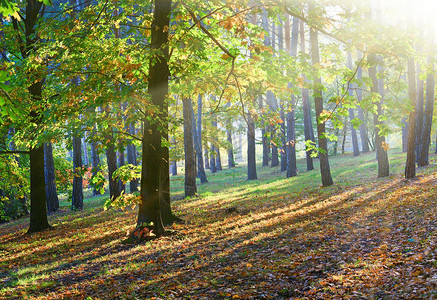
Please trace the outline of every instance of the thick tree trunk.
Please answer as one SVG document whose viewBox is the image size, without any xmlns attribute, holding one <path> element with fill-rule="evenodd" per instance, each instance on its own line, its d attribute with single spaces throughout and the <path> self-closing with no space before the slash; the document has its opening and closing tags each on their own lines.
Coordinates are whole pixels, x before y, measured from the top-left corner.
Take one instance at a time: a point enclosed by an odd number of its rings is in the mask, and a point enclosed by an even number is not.
<svg viewBox="0 0 437 300">
<path fill-rule="evenodd" d="M 189 197 L 195 195 L 197 191 L 196 180 L 196 173 L 194 145 L 193 134 L 194 136 L 193 127 L 193 122 L 194 118 L 193 113 L 192 103 L 190 98 L 183 98 L 183 108 L 184 130 L 184 141 L 185 163 L 185 197 Z"/>
<path fill-rule="evenodd" d="M 415 66 L 414 59 L 410 58 L 408 61 L 408 92 L 410 103 L 413 108 L 409 115 L 408 135 L 407 150 L 407 158 L 405 170 L 405 178 L 413 178 L 416 176 L 415 169 L 416 135 L 415 137 L 416 131 L 416 119 L 415 121 L 416 113 L 414 107 L 418 108 L 417 107 L 417 103 L 415 70 L 414 71 Z"/>
<path fill-rule="evenodd" d="M 306 142 L 310 141 L 315 142 L 314 137 L 311 119 L 309 99 L 309 94 L 307 88 L 302 88 L 302 105 L 303 109 L 304 129 L 304 136 Z M 305 36 L 304 23 L 299 20 L 300 31 L 301 51 L 303 53 L 305 53 Z M 306 149 L 306 157 L 307 171 L 314 170 L 313 159 L 311 155 L 313 151 Z M 301 74 L 305 81 L 306 79 L 305 74 Z"/>
<path fill-rule="evenodd" d="M 52 143 L 44 143 L 44 162 L 45 180 L 46 186 L 45 188 L 46 192 L 47 206 L 47 210 L 49 213 L 57 211 L 59 208 L 59 201 L 57 193 L 55 177 L 54 161 L 53 156 Z"/>
<path fill-rule="evenodd" d="M 161 49 L 161 53 L 156 53 L 156 60 L 151 60 L 149 68 L 149 92 L 151 95 L 151 103 L 156 110 L 151 121 L 144 120 L 145 126 L 143 134 L 142 147 L 141 201 L 139 208 L 137 225 L 141 225 L 145 223 L 153 222 L 153 227 L 154 233 L 158 236 L 164 234 L 165 230 L 162 221 L 160 207 L 160 201 L 162 189 L 161 183 L 163 176 L 161 172 L 169 173 L 168 162 L 168 158 L 162 145 L 162 129 L 159 121 L 168 122 L 168 108 L 165 102 L 166 95 L 168 94 L 168 79 L 169 75 L 168 62 L 168 30 L 163 30 L 169 26 L 169 15 L 171 8 L 171 0 L 154 0 L 154 16 L 152 24 L 151 45 L 151 49 Z M 167 170 L 163 170 L 162 163 L 163 159 L 167 159 Z"/>
<path fill-rule="evenodd" d="M 317 121 L 317 127 L 318 143 L 321 150 L 319 153 L 320 169 L 321 173 L 322 185 L 326 187 L 332 185 L 333 181 L 331 175 L 328 154 L 327 140 L 325 136 L 325 122 L 321 120 L 321 116 L 323 111 L 323 103 L 321 83 L 321 78 L 317 78 L 314 83 L 314 98 Z M 319 54 L 318 37 L 317 31 L 310 27 L 310 33 L 311 53 L 312 61 L 313 65 L 318 65 L 320 62 Z"/>
<path fill-rule="evenodd" d="M 82 170 L 83 166 L 82 161 L 82 152 L 81 137 L 73 136 L 73 165 L 74 175 L 73 182 L 72 205 L 72 209 L 80 210 L 83 209 L 83 181 Z"/>
<path fill-rule="evenodd" d="M 44 148 L 42 145 L 37 147 L 30 149 L 30 184 L 31 192 L 30 223 L 28 233 L 37 232 L 42 231 L 50 227 L 48 223 L 47 216 L 47 211 L 46 196 L 45 187 L 44 164 Z"/>
<path fill-rule="evenodd" d="M 197 104 L 198 104 L 197 111 L 197 120 L 196 125 L 194 129 L 196 134 L 195 135 L 195 147 L 197 159 L 197 175 L 202 183 L 206 183 L 208 182 L 205 170 L 202 147 L 202 105 L 203 105 L 201 96 L 199 93 Z"/>
<path fill-rule="evenodd" d="M 131 143 L 127 145 L 127 162 L 132 165 L 137 166 L 137 150 L 135 144 Z M 134 179 L 130 181 L 130 193 L 133 193 L 138 191 L 138 179 Z M 131 135 L 135 135 L 135 127 L 132 123 L 129 126 L 129 132 Z"/>
<path fill-rule="evenodd" d="M 434 64 L 432 52 L 428 56 L 428 64 L 432 71 L 427 74 L 426 85 L 426 100 L 424 116 L 420 142 L 421 146 L 421 151 L 419 152 L 418 163 L 419 167 L 425 166 L 429 164 L 429 152 L 431 137 L 432 120 L 433 116 L 434 100 L 435 91 Z M 430 31 L 429 34 L 428 39 L 431 45 L 435 44 L 434 43 L 434 31 L 432 27 L 433 26 L 429 26 Z"/>
</svg>

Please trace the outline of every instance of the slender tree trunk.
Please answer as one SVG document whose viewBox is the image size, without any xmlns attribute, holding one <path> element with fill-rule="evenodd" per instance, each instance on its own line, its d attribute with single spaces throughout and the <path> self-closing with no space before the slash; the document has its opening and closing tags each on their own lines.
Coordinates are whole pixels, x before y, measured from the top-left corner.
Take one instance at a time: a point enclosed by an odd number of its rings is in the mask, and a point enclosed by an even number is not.
<svg viewBox="0 0 437 300">
<path fill-rule="evenodd" d="M 117 167 L 117 157 L 114 145 L 110 144 L 109 144 L 106 149 L 106 153 L 108 169 L 109 185 L 110 199 L 114 200 L 115 199 L 120 196 L 120 193 L 118 181 L 113 178 L 113 173 L 116 171 Z M 113 139 L 112 134 L 110 134 L 108 139 L 112 140 Z"/>
<path fill-rule="evenodd" d="M 156 60 L 151 60 L 149 68 L 149 92 L 151 95 L 151 103 L 157 110 L 149 123 L 146 117 L 144 121 L 145 126 L 143 134 L 142 147 L 141 201 L 139 208 L 137 225 L 141 225 L 145 223 L 153 222 L 153 227 L 154 233 L 158 236 L 164 234 L 165 230 L 161 219 L 160 202 L 162 187 L 161 185 L 163 176 L 160 172 L 169 172 L 167 158 L 167 170 L 163 170 L 162 166 L 162 162 L 166 155 L 162 145 L 162 130 L 157 118 L 164 122 L 168 121 L 168 108 L 165 102 L 166 95 L 168 94 L 168 79 L 169 75 L 168 62 L 168 31 L 163 29 L 169 27 L 169 15 L 171 8 L 171 0 L 154 0 L 154 15 L 152 24 L 151 45 L 151 49 L 161 49 L 161 53 L 156 54 Z"/>
<path fill-rule="evenodd" d="M 172 176 L 176 176 L 177 174 L 177 163 L 175 159 L 174 161 L 172 161 L 171 165 L 170 169 L 171 167 L 170 173 L 171 171 Z"/>
<path fill-rule="evenodd" d="M 234 151 L 233 146 L 232 131 L 229 127 L 227 130 L 227 140 L 230 148 L 228 150 L 228 168 L 234 168 L 235 166 Z"/>
<path fill-rule="evenodd" d="M 125 165 L 125 160 L 124 147 L 120 147 L 120 149 L 121 150 L 117 151 L 118 157 L 118 167 L 121 167 Z M 119 188 L 118 186 L 120 193 L 125 191 L 125 184 L 121 181 L 123 180 L 119 180 L 118 182 Z"/>
<path fill-rule="evenodd" d="M 248 130 L 247 131 L 247 148 L 248 170 L 248 180 L 252 180 L 257 179 L 256 163 L 255 132 L 255 125 L 254 121 L 250 112 L 248 112 L 247 115 Z"/>
<path fill-rule="evenodd" d="M 358 117 L 362 122 L 359 128 L 361 141 L 362 151 L 364 153 L 370 152 L 369 145 L 369 141 L 367 124 L 367 120 L 364 114 L 362 107 L 360 106 L 358 108 Z M 361 103 L 363 99 L 363 89 L 362 87 L 358 87 L 356 91 L 357 100 L 360 105 L 362 104 Z M 357 71 L 357 79 L 360 80 L 362 79 L 362 69 L 361 65 L 359 65 Z M 358 57 L 362 56 L 361 52 L 357 50 L 357 53 Z"/>
<path fill-rule="evenodd" d="M 194 149 L 193 130 L 193 118 L 194 120 L 193 112 L 192 103 L 190 98 L 183 98 L 183 107 L 184 129 L 184 141 L 185 163 L 185 197 L 193 196 L 197 193 L 196 178 L 195 155 Z"/>
<path fill-rule="evenodd" d="M 82 141 L 81 141 L 83 149 L 82 148 L 83 154 L 83 164 L 88 166 L 89 164 L 89 159 L 87 145 L 86 141 L 86 137 L 84 136 L 83 138 L 82 136 Z M 86 135 L 86 131 L 85 134 Z"/>
<path fill-rule="evenodd" d="M 295 143 L 296 145 L 295 126 L 295 97 L 292 93 L 291 98 L 288 104 L 286 121 L 287 123 L 287 141 L 286 146 L 287 164 L 286 168 L 287 172 L 287 178 L 297 176 L 296 152 Z M 297 49 L 299 30 L 299 20 L 295 16 L 293 19 L 292 28 L 290 33 L 290 20 L 287 14 L 286 16 L 285 27 L 285 35 L 286 49 L 289 54 L 293 57 L 297 55 Z"/>
<path fill-rule="evenodd" d="M 424 82 L 420 78 L 421 68 L 419 62 L 417 62 L 417 72 L 416 76 L 417 80 L 416 84 L 417 90 L 416 90 L 415 123 L 415 139 L 416 137 L 415 144 L 415 156 L 416 162 L 418 161 L 420 150 L 421 152 L 421 136 L 423 124 L 424 116 Z"/>
<path fill-rule="evenodd" d="M 353 150 L 354 156 L 359 156 L 359 151 L 358 140 L 356 130 L 353 126 L 352 122 L 355 118 L 354 111 L 352 108 L 349 108 L 349 116 L 351 123 L 351 131 Z M 349 51 L 347 57 L 347 62 L 348 68 L 352 70 L 352 55 Z M 352 83 L 349 83 L 349 96 L 352 98 L 354 96 Z"/>
<path fill-rule="evenodd" d="M 402 122 L 403 126 L 402 127 L 402 152 L 406 153 L 407 152 L 408 138 L 408 124 L 407 119 L 408 118 L 404 117 L 401 122 Z"/>
<path fill-rule="evenodd" d="M 217 152 L 216 151 L 215 147 L 213 143 L 211 143 L 211 150 L 210 157 L 209 162 L 210 160 L 210 170 L 212 173 L 216 173 L 217 171 L 216 162 L 216 158 L 215 156 Z"/>
<path fill-rule="evenodd" d="M 91 150 L 92 170 L 92 175 L 95 177 L 100 170 L 100 165 L 99 167 L 100 161 L 100 159 L 99 154 L 97 149 L 97 145 L 96 141 L 93 140 L 91 143 Z M 99 190 L 95 189 L 93 189 L 93 196 L 99 195 L 101 194 Z"/>
<path fill-rule="evenodd" d="M 431 139 L 431 133 L 433 113 L 434 103 L 435 87 L 434 66 L 433 54 L 431 50 L 428 56 L 428 64 L 431 70 L 427 75 L 426 84 L 426 100 L 424 116 L 420 142 L 421 146 L 421 151 L 419 152 L 418 163 L 419 167 L 425 166 L 429 164 L 429 151 Z M 429 30 L 428 38 L 428 42 L 432 45 L 434 45 L 434 37 L 433 22 L 428 28 Z"/>
<path fill-rule="evenodd" d="M 47 210 L 49 213 L 57 211 L 59 208 L 59 201 L 57 193 L 55 177 L 54 161 L 53 156 L 52 143 L 44 143 L 44 164 L 45 176 L 46 188 Z"/>
<path fill-rule="evenodd" d="M 197 106 L 197 125 L 195 129 L 196 133 L 197 141 L 195 141 L 196 150 L 197 162 L 197 174 L 200 179 L 201 183 L 206 183 L 208 182 L 205 170 L 202 147 L 202 108 L 203 104 L 201 95 L 199 93 L 198 97 Z"/>
<path fill-rule="evenodd" d="M 137 150 L 135 144 L 131 143 L 130 142 L 127 146 L 127 158 L 128 164 L 132 165 L 137 166 Z M 138 191 L 138 179 L 134 179 L 130 181 L 130 193 L 133 193 Z M 132 136 L 136 134 L 134 124 L 130 124 L 129 127 L 129 132 Z"/>
<path fill-rule="evenodd" d="M 73 182 L 72 205 L 72 209 L 80 210 L 83 209 L 83 183 L 82 170 L 83 166 L 82 159 L 82 153 L 81 137 L 75 136 L 73 138 L 73 163 L 74 175 Z"/>
<path fill-rule="evenodd" d="M 407 158 L 405 170 L 405 178 L 412 178 L 416 176 L 415 169 L 415 155 L 416 135 L 415 137 L 416 129 L 416 119 L 415 121 L 416 113 L 414 107 L 417 107 L 416 83 L 415 72 L 414 68 L 415 68 L 414 58 L 410 58 L 408 61 L 408 91 L 410 103 L 413 108 L 409 115 L 408 135 L 407 150 Z"/>
<path fill-rule="evenodd" d="M 321 116 L 323 111 L 323 107 L 322 88 L 321 78 L 320 77 L 315 80 L 314 85 L 314 97 L 317 120 L 317 131 L 319 148 L 321 148 L 319 155 L 320 166 L 322 181 L 322 185 L 326 187 L 332 185 L 333 181 L 331 175 L 328 154 L 327 140 L 325 136 L 325 122 L 321 120 Z M 313 65 L 318 65 L 320 62 L 319 54 L 318 37 L 317 31 L 310 27 L 311 56 Z"/>
<path fill-rule="evenodd" d="M 310 141 L 314 142 L 314 136 L 312 126 L 310 110 L 309 98 L 309 94 L 307 88 L 302 88 L 302 105 L 303 109 L 304 127 L 304 136 L 307 143 Z M 304 23 L 299 20 L 300 30 L 301 52 L 304 53 L 306 52 L 305 47 L 305 36 Z M 314 170 L 313 159 L 311 155 L 313 151 L 306 149 L 306 157 L 307 171 Z M 306 82 L 306 78 L 303 73 L 302 76 Z"/>
<path fill-rule="evenodd" d="M 383 87 L 380 87 L 380 82 L 377 77 L 377 72 L 375 66 L 371 66 L 369 69 L 369 76 L 372 80 L 372 85 L 371 92 L 375 94 L 379 94 L 381 98 L 380 101 L 376 103 L 377 111 L 373 115 L 373 121 L 375 128 L 375 145 L 377 153 L 378 167 L 378 178 L 383 177 L 389 176 L 389 163 L 388 158 L 387 147 L 384 136 L 380 134 L 380 126 L 383 125 L 380 119 L 382 115 L 383 92 L 382 94 Z M 369 58 L 372 62 L 377 60 L 374 53 L 369 55 L 374 57 Z"/>
</svg>

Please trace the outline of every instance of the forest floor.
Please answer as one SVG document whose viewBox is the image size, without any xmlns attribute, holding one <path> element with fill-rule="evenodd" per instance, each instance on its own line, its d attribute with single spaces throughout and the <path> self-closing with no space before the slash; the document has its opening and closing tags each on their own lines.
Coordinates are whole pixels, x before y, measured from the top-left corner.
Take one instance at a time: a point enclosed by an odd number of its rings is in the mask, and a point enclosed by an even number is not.
<svg viewBox="0 0 437 300">
<path fill-rule="evenodd" d="M 377 167 L 374 153 L 354 157 L 342 156 L 330 158 L 335 186 L 321 189 L 318 168 L 310 172 L 300 172 L 297 177 L 287 179 L 277 168 L 258 167 L 259 180 L 247 182 L 245 166 L 208 175 L 210 183 L 199 186 L 199 197 L 173 201 L 174 212 L 185 220 L 186 224 L 176 224 L 169 228 L 175 234 L 142 243 L 126 243 L 127 233 L 135 228 L 136 209 L 103 211 L 104 197 L 87 199 L 84 210 L 71 212 L 67 206 L 49 217 L 53 230 L 26 236 L 28 218 L 0 225 L 0 299 L 240 299 L 437 299 L 437 175 L 436 156 L 431 157 L 431 166 L 418 170 L 418 178 L 407 181 L 402 177 L 406 154 L 390 151 L 391 177 L 376 180 Z M 183 191 L 183 175 L 172 177 L 172 192 L 176 200 L 180 199 Z M 298 170 L 306 170 L 301 160 Z"/>
</svg>

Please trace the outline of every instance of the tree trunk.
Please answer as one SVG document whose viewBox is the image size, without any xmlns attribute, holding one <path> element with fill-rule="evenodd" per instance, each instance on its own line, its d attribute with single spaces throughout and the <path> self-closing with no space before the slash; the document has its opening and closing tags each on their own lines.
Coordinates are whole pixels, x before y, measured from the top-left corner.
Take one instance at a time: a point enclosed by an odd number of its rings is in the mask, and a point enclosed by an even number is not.
<svg viewBox="0 0 437 300">
<path fill-rule="evenodd" d="M 172 175 L 172 176 L 176 176 L 177 174 L 177 163 L 175 159 L 174 161 L 172 161 L 170 168 L 171 168 L 170 171 Z"/>
<path fill-rule="evenodd" d="M 287 174 L 287 178 L 297 176 L 296 151 L 295 144 L 296 146 L 295 125 L 295 96 L 291 93 L 291 99 L 288 104 L 286 121 L 287 123 L 287 133 L 286 152 L 287 162 L 286 166 Z M 290 33 L 290 20 L 287 14 L 286 16 L 285 25 L 285 35 L 286 49 L 289 54 L 294 57 L 297 55 L 297 49 L 299 30 L 299 20 L 295 16 L 293 19 L 292 28 Z"/>
<path fill-rule="evenodd" d="M 185 163 L 185 197 L 193 196 L 197 193 L 196 178 L 195 155 L 194 149 L 193 130 L 193 118 L 194 120 L 193 112 L 192 103 L 190 98 L 183 98 L 183 108 L 184 130 L 184 141 Z"/>
<path fill-rule="evenodd" d="M 87 145 L 86 141 L 86 137 L 84 137 L 86 136 L 82 137 L 82 144 L 83 150 L 82 148 L 83 154 L 83 164 L 87 166 L 89 165 L 89 159 Z M 86 132 L 85 133 L 86 135 Z"/>
<path fill-rule="evenodd" d="M 202 105 L 203 105 L 201 96 L 199 93 L 197 104 L 198 104 L 197 109 L 197 120 L 196 125 L 194 129 L 196 134 L 195 135 L 195 147 L 197 159 L 197 175 L 200 179 L 201 183 L 206 183 L 208 182 L 205 170 L 202 147 Z"/>
<path fill-rule="evenodd" d="M 163 170 L 162 166 L 162 162 L 166 155 L 162 145 L 162 129 L 159 121 L 168 122 L 168 109 L 165 99 L 168 92 L 168 78 L 170 74 L 168 67 L 168 30 L 162 30 L 169 27 L 169 15 L 171 8 L 171 0 L 154 0 L 154 15 L 152 24 L 151 45 L 151 49 L 160 49 L 161 51 L 156 54 L 156 59 L 150 60 L 148 88 L 151 96 L 151 103 L 156 110 L 150 123 L 145 116 L 144 121 L 145 127 L 143 132 L 142 149 L 141 199 L 139 208 L 137 225 L 141 225 L 145 223 L 153 222 L 153 231 L 158 236 L 164 234 L 165 230 L 162 221 L 160 207 L 160 198 L 162 190 L 161 182 L 163 177 L 160 172 L 169 172 L 167 159 L 167 170 Z"/>
<path fill-rule="evenodd" d="M 418 160 L 420 151 L 422 147 L 421 142 L 421 138 L 424 116 L 424 82 L 420 78 L 421 69 L 418 61 L 417 66 L 417 76 L 416 74 L 417 82 L 416 99 L 415 104 L 416 102 L 415 111 L 415 149 L 415 158 L 417 162 Z"/>
<path fill-rule="evenodd" d="M 408 124 L 407 119 L 405 116 L 401 121 L 403 125 L 402 128 L 402 152 L 406 153 L 407 152 L 408 138 Z"/>
<path fill-rule="evenodd" d="M 377 111 L 373 115 L 373 121 L 375 128 L 375 145 L 377 153 L 378 167 L 378 178 L 389 176 L 389 163 L 388 158 L 387 147 L 384 136 L 380 134 L 380 126 L 384 124 L 382 122 L 379 118 L 382 116 L 383 92 L 383 87 L 384 86 L 380 87 L 381 82 L 377 79 L 377 71 L 375 66 L 371 66 L 369 69 L 369 76 L 372 80 L 372 85 L 371 92 L 375 94 L 379 94 L 381 98 L 376 104 Z M 377 61 L 376 54 L 370 54 L 369 61 Z"/>
<path fill-rule="evenodd" d="M 82 153 L 81 137 L 73 136 L 73 165 L 74 175 L 73 182 L 72 205 L 72 209 L 79 210 L 83 209 L 83 181 L 82 170 L 83 166 L 82 161 Z"/>
<path fill-rule="evenodd" d="M 255 124 L 250 112 L 248 112 L 247 115 L 247 121 L 248 125 L 247 134 L 247 148 L 248 170 L 248 180 L 252 180 L 257 179 L 256 162 L 256 158 L 255 137 Z"/>
<path fill-rule="evenodd" d="M 44 164 L 44 148 L 42 145 L 30 149 L 30 184 L 31 192 L 30 223 L 28 233 L 37 232 L 42 231 L 50 227 L 48 223 L 47 216 L 47 211 L 46 196 L 45 187 Z"/>
<path fill-rule="evenodd" d="M 217 153 L 215 147 L 213 143 L 211 143 L 209 163 L 210 165 L 210 170 L 212 173 L 216 173 L 217 172 L 216 161 L 215 154 Z"/>
<path fill-rule="evenodd" d="M 349 108 L 349 116 L 351 123 L 351 131 L 353 150 L 354 156 L 359 156 L 360 152 L 359 151 L 358 140 L 356 130 L 353 126 L 352 122 L 355 118 L 354 114 L 354 110 L 351 108 Z M 347 58 L 347 64 L 349 69 L 352 70 L 352 54 L 348 51 Z M 353 91 L 353 87 L 352 83 L 349 83 L 349 95 L 352 99 L 354 95 Z"/>
<path fill-rule="evenodd" d="M 302 105 L 303 109 L 304 127 L 304 136 L 306 142 L 310 141 L 314 142 L 314 136 L 312 126 L 310 110 L 309 98 L 309 94 L 307 88 L 302 88 Z M 301 52 L 305 54 L 305 36 L 304 23 L 299 20 L 300 30 Z M 313 159 L 311 155 L 313 151 L 306 149 L 306 157 L 307 171 L 314 170 Z M 301 75 L 306 82 L 306 78 L 304 74 Z"/>
<path fill-rule="evenodd" d="M 367 120 L 365 117 L 364 112 L 361 106 L 359 106 L 358 109 L 358 117 L 362 122 L 359 128 L 361 141 L 362 151 L 364 153 L 370 152 L 369 145 L 368 131 L 367 124 Z M 361 103 L 363 99 L 363 89 L 360 87 L 358 87 L 356 93 L 358 103 L 362 104 Z M 362 69 L 361 65 L 359 65 L 357 71 L 357 79 L 360 80 L 362 79 Z M 358 58 L 362 55 L 360 51 L 357 51 Z"/>
<path fill-rule="evenodd" d="M 328 154 L 327 140 L 325 136 L 325 122 L 320 119 L 323 111 L 323 107 L 322 88 L 321 78 L 320 77 L 315 80 L 314 85 L 314 98 L 317 121 L 317 127 L 318 143 L 321 150 L 319 153 L 320 169 L 321 171 L 322 185 L 326 187 L 332 185 L 333 181 L 331 175 Z M 317 31 L 310 27 L 310 36 L 311 50 L 312 64 L 316 66 L 320 63 L 319 52 L 318 40 L 318 36 Z"/>
<path fill-rule="evenodd" d="M 117 151 L 118 157 L 118 167 L 121 167 L 125 165 L 125 160 L 124 147 L 120 147 L 120 149 L 121 150 Z M 119 180 L 118 182 L 120 194 L 122 192 L 125 192 L 125 184 L 121 181 L 123 180 Z"/>
<path fill-rule="evenodd" d="M 217 171 L 222 171 L 221 157 L 220 153 L 220 149 L 219 147 L 215 147 L 216 155 L 216 167 Z"/>
<path fill-rule="evenodd" d="M 116 171 L 117 167 L 117 157 L 116 153 L 115 148 L 112 144 L 107 145 L 106 153 L 108 169 L 109 185 L 110 199 L 113 200 L 120 196 L 120 193 L 118 181 L 113 178 L 113 173 Z M 112 141 L 112 134 L 108 136 Z"/>
<path fill-rule="evenodd" d="M 426 100 L 424 116 L 420 142 L 421 146 L 421 151 L 419 152 L 418 163 L 419 167 L 425 166 L 429 164 L 429 152 L 431 137 L 432 120 L 433 116 L 434 100 L 435 88 L 434 67 L 433 54 L 431 50 L 428 56 L 428 64 L 431 70 L 427 75 L 426 84 Z M 432 25 L 428 27 L 430 31 L 429 32 L 428 39 L 430 44 L 434 46 L 434 31 Z"/>
<path fill-rule="evenodd" d="M 54 161 L 53 156 L 52 143 L 44 143 L 44 161 L 45 179 L 46 187 L 45 185 L 47 204 L 47 210 L 49 213 L 57 211 L 59 208 L 59 201 L 57 193 L 55 177 Z"/>
<path fill-rule="evenodd" d="M 135 144 L 131 143 L 127 145 L 127 158 L 128 164 L 132 165 L 137 166 L 137 150 Z M 134 179 L 130 181 L 130 193 L 133 193 L 138 191 L 138 179 Z M 136 134 L 135 130 L 135 126 L 131 123 L 129 126 L 129 132 L 132 136 Z"/>
<path fill-rule="evenodd" d="M 97 149 L 97 145 L 96 141 L 92 141 L 91 144 L 91 151 L 92 169 L 92 175 L 95 176 L 100 170 L 100 165 L 99 167 L 100 161 L 100 159 L 99 154 Z M 93 189 L 93 196 L 99 195 L 101 194 L 99 190 L 95 189 Z"/>
<path fill-rule="evenodd" d="M 415 67 L 414 58 L 410 58 L 408 61 L 408 92 L 410 103 L 413 108 L 409 115 L 408 135 L 407 150 L 407 158 L 405 170 L 405 178 L 413 178 L 416 176 L 415 171 L 415 162 L 416 138 L 415 134 L 416 120 L 415 121 L 416 113 L 414 107 L 417 107 L 416 83 L 415 72 Z"/>
</svg>

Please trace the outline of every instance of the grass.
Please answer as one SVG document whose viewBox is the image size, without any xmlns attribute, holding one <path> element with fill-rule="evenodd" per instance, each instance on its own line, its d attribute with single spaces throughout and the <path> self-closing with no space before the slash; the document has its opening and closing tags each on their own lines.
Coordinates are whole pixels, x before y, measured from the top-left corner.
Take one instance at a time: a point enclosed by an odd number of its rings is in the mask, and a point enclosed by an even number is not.
<svg viewBox="0 0 437 300">
<path fill-rule="evenodd" d="M 432 299 L 437 297 L 436 230 L 436 156 L 431 156 L 431 166 L 418 170 L 418 179 L 406 181 L 402 176 L 406 155 L 395 150 L 389 153 L 392 176 L 376 180 L 377 166 L 374 153 L 353 157 L 348 155 L 329 158 L 335 185 L 327 188 L 320 188 L 320 176 L 317 169 L 306 173 L 304 161 L 298 161 L 299 176 L 287 179 L 277 168 L 258 167 L 258 180 L 247 181 L 245 165 L 241 165 L 234 169 L 208 174 L 209 183 L 197 185 L 199 197 L 183 198 L 183 174 L 170 178 L 174 212 L 188 222 L 184 224 L 175 224 L 170 228 L 175 234 L 139 244 L 124 244 L 128 232 L 134 228 L 136 213 L 134 209 L 103 211 L 106 195 L 86 199 L 84 211 L 70 211 L 66 202 L 59 212 L 49 216 L 53 229 L 40 233 L 25 235 L 29 220 L 23 219 L 0 225 L 0 298 L 15 299 L 142 299 L 146 298 L 233 299 L 247 298 L 272 299 L 314 299 L 318 298 L 353 299 Z"/>
</svg>

